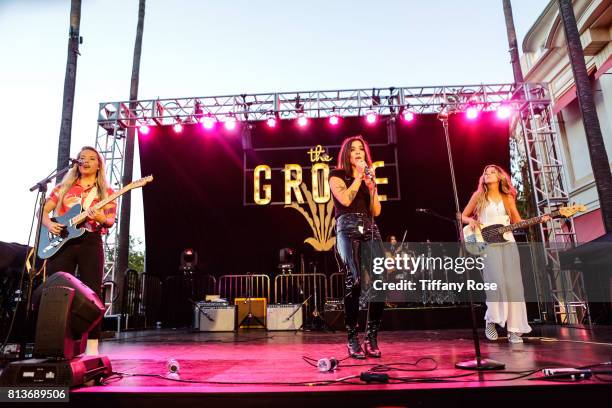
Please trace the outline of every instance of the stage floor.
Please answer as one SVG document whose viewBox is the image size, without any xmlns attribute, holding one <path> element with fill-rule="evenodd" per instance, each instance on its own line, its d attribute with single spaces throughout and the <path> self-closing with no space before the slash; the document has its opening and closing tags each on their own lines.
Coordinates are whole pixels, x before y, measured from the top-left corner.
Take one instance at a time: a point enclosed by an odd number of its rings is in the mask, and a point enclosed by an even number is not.
<svg viewBox="0 0 612 408">
<path fill-rule="evenodd" d="M 346 405 L 351 401 L 357 406 L 379 406 L 383 405 L 410 406 L 417 402 L 426 406 L 463 398 L 484 402 L 510 398 L 514 401 L 554 402 L 558 405 L 610 406 L 612 376 L 594 378 L 578 382 L 558 382 L 528 379 L 541 376 L 539 372 L 520 379 L 513 379 L 529 372 L 547 367 L 578 367 L 609 361 L 612 355 L 612 327 L 600 327 L 592 331 L 555 326 L 535 326 L 523 344 L 509 344 L 505 338 L 493 343 L 482 340 L 482 355 L 506 363 L 506 371 L 480 374 L 454 369 L 454 363 L 474 357 L 471 330 L 407 331 L 381 332 L 379 338 L 383 359 L 344 360 L 335 372 L 321 373 L 303 360 L 302 355 L 317 359 L 324 357 L 346 358 L 345 333 L 241 331 L 237 333 L 194 333 L 187 330 L 156 330 L 122 333 L 117 338 L 101 341 L 100 353 L 110 356 L 114 371 L 126 374 L 122 378 L 116 377 L 103 386 L 92 386 L 75 389 L 70 398 L 74 401 L 94 401 L 106 404 L 111 403 L 133 406 L 157 406 L 218 405 L 281 406 Z M 388 365 L 390 377 L 405 379 L 391 381 L 395 384 L 367 384 L 355 378 L 334 382 L 366 371 L 377 365 Z M 180 364 L 180 380 L 194 382 L 178 382 L 156 377 L 167 373 L 166 364 L 173 357 Z M 431 358 L 412 366 L 424 357 Z M 418 372 L 398 370 L 430 370 Z"/>
</svg>

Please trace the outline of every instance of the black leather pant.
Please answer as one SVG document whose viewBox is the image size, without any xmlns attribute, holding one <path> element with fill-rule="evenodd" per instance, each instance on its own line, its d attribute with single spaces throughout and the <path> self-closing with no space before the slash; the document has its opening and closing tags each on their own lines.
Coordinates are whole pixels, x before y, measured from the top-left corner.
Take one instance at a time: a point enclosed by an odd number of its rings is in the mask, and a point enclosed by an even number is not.
<svg viewBox="0 0 612 408">
<path fill-rule="evenodd" d="M 371 216 L 360 213 L 347 213 L 338 217 L 336 221 L 336 258 L 340 272 L 345 274 L 345 296 L 344 300 L 345 312 L 345 322 L 348 327 L 356 327 L 358 322 L 359 304 L 363 277 L 369 277 L 369 271 L 364 271 L 363 267 L 372 266 L 371 260 L 361 259 L 364 253 L 374 256 L 384 256 L 380 233 Z M 368 321 L 379 325 L 384 307 L 384 302 L 368 302 Z M 369 245 L 365 249 L 363 245 Z"/>
</svg>

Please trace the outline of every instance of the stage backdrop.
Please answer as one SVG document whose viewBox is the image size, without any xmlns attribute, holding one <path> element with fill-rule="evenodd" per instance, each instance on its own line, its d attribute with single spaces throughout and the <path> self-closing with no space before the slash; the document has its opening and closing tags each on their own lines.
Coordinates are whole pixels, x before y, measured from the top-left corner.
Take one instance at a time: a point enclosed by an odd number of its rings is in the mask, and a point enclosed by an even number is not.
<svg viewBox="0 0 612 408">
<path fill-rule="evenodd" d="M 139 139 L 142 175 L 154 174 L 155 181 L 143 189 L 147 251 L 146 272 L 165 278 L 179 272 L 180 253 L 187 247 L 199 252 L 199 270 L 215 275 L 253 273 L 276 274 L 279 248 L 291 247 L 306 255 L 307 261 L 317 260 L 320 272 L 331 273 L 337 271 L 331 252 L 334 241 L 332 205 L 326 178 L 328 169 L 335 167 L 340 143 L 347 136 L 361 133 L 372 146 L 373 158 L 378 167 L 379 193 L 388 199 L 382 203 L 382 215 L 376 219 L 382 235 L 395 234 L 400 239 L 407 229 L 407 241 L 456 241 L 452 223 L 414 211 L 418 208 L 428 208 L 444 216 L 453 217 L 454 207 L 452 187 L 443 128 L 436 115 L 420 115 L 412 123 L 392 122 L 382 116 L 375 125 L 367 125 L 363 118 L 345 118 L 334 128 L 324 119 L 311 119 L 307 127 L 299 128 L 294 120 L 279 122 L 275 128 L 270 128 L 263 122 L 250 124 L 250 137 L 241 124 L 231 132 L 220 125 L 209 131 L 198 125 L 185 126 L 182 133 L 176 134 L 171 127 L 154 127 Z M 494 113 L 484 113 L 475 121 L 467 121 L 462 114 L 450 118 L 450 133 L 461 207 L 465 206 L 485 165 L 495 163 L 509 169 L 508 121 L 499 120 Z"/>
</svg>

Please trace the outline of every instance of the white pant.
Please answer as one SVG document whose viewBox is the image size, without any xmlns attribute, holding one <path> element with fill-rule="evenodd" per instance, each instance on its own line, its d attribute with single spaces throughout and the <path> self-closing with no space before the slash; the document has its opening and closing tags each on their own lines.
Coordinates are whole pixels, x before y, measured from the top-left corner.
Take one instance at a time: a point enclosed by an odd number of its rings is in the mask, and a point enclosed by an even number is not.
<svg viewBox="0 0 612 408">
<path fill-rule="evenodd" d="M 487 295 L 485 321 L 489 323 L 496 323 L 503 327 L 507 325 L 507 332 L 528 333 L 532 330 L 528 323 L 520 265 L 520 257 L 516 243 L 490 244 L 485 251 L 483 275 L 484 282 L 497 284 L 497 291 L 487 291 Z"/>
</svg>

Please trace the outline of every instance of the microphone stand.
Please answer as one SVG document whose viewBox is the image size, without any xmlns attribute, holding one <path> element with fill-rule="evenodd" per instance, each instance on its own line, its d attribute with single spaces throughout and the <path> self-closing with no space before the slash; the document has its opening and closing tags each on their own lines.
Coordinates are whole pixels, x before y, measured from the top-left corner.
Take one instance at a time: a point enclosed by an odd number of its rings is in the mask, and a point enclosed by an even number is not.
<svg viewBox="0 0 612 408">
<path fill-rule="evenodd" d="M 505 364 L 498 361 L 482 357 L 480 347 L 480 343 L 478 334 L 474 304 L 471 291 L 468 291 L 472 325 L 472 334 L 474 343 L 475 359 L 455 363 L 455 367 L 459 369 L 483 371 L 490 370 L 505 369 Z M 455 210 L 456 217 L 455 222 L 457 236 L 460 244 L 460 249 L 459 256 L 465 256 L 463 243 L 461 214 L 459 205 L 457 185 L 456 181 L 449 134 L 449 123 L 448 125 L 449 112 L 444 108 L 438 113 L 438 118 L 442 123 L 444 130 L 454 196 Z M 469 271 L 466 271 L 466 280 L 469 279 Z"/>
</svg>

